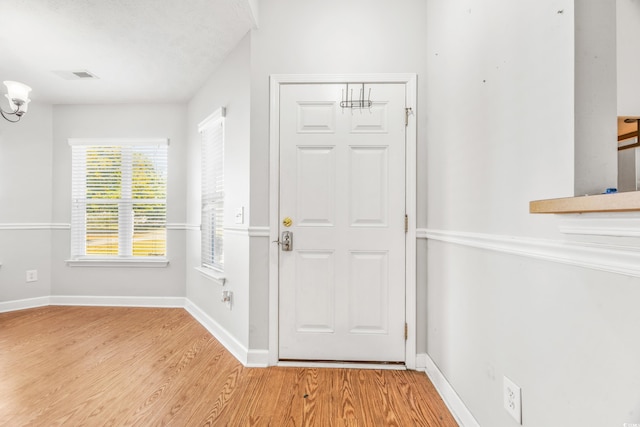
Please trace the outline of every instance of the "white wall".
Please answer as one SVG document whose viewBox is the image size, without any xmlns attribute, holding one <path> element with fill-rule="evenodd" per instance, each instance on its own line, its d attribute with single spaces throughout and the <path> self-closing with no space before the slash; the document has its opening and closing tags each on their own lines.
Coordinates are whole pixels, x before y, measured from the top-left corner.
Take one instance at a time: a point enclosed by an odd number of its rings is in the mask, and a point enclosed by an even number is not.
<svg viewBox="0 0 640 427">
<path fill-rule="evenodd" d="M 570 196 L 573 190 L 573 21 L 571 1 L 549 2 L 512 2 L 497 0 L 450 2 L 428 1 L 429 7 L 426 20 L 428 62 L 426 110 L 428 121 L 422 132 L 427 141 L 427 187 L 429 228 L 436 228 L 507 234 L 527 232 L 537 236 L 556 235 L 549 227 L 554 218 L 528 215 L 529 200 Z"/>
<path fill-rule="evenodd" d="M 630 149 L 618 151 L 618 191 L 622 192 L 629 191 L 636 191 L 637 173 L 638 166 L 636 160 L 638 156 L 638 148 L 634 149 Z"/>
<path fill-rule="evenodd" d="M 617 55 L 617 115 L 622 116 L 640 116 L 640 83 L 638 76 L 638 70 L 640 66 L 640 54 L 637 50 L 637 42 L 640 38 L 640 2 L 636 0 L 616 0 Z"/>
<path fill-rule="evenodd" d="M 617 92 L 617 116 L 640 116 L 640 81 L 637 71 L 640 67 L 640 56 L 635 46 L 640 38 L 640 2 L 633 0 L 617 0 L 616 4 Z M 636 160 L 638 149 L 626 150 L 618 152 L 618 191 L 636 191 L 636 168 L 637 164 Z M 625 145 L 631 142 L 625 141 Z"/>
<path fill-rule="evenodd" d="M 167 222 L 175 227 L 167 232 L 167 253 L 170 263 L 167 268 L 116 268 L 70 267 L 64 262 L 70 257 L 70 230 L 53 230 L 52 253 L 53 285 L 51 295 L 97 296 L 133 296 L 166 297 L 185 296 L 185 274 L 186 230 L 179 225 L 186 223 L 186 205 L 185 201 L 186 181 L 185 169 L 187 144 L 186 134 L 187 110 L 184 104 L 154 104 L 124 105 L 59 105 L 53 107 L 53 206 L 52 215 L 54 223 L 69 224 L 71 220 L 71 151 L 67 138 L 169 138 L 169 152 L 167 202 Z"/>
<path fill-rule="evenodd" d="M 522 252 L 494 250 L 492 244 L 523 247 L 528 243 L 573 248 L 579 239 L 559 233 L 560 216 L 529 215 L 528 202 L 535 199 L 570 196 L 574 185 L 574 17 L 572 0 L 515 2 L 508 0 L 459 1 L 428 0 L 427 21 L 428 82 L 426 103 L 427 125 L 422 131 L 427 143 L 427 231 L 441 231 L 445 238 L 432 237 L 427 240 L 427 351 L 482 427 L 508 427 L 516 424 L 503 408 L 502 381 L 505 375 L 522 388 L 524 426 L 537 427 L 576 425 L 591 427 L 640 423 L 640 373 L 635 355 L 640 351 L 640 342 L 635 338 L 640 324 L 640 312 L 633 307 L 640 298 L 640 278 L 565 265 L 551 255 L 544 261 Z M 609 238 L 605 243 L 622 245 L 623 239 Z M 593 218 L 584 214 L 571 219 L 580 222 Z"/>
<path fill-rule="evenodd" d="M 51 288 L 51 232 L 52 182 L 52 106 L 33 101 L 30 106 L 29 111 L 19 123 L 11 124 L 0 117 L 0 265 L 0 302 L 48 296 Z M 38 281 L 30 283 L 25 282 L 26 270 L 38 270 Z"/>
<path fill-rule="evenodd" d="M 588 194 L 600 194 L 607 188 L 617 188 L 617 123 L 616 44 L 616 0 L 600 0 L 596 1 L 575 1 L 575 140 L 574 151 L 575 182 L 574 195 L 581 196 Z"/>
<path fill-rule="evenodd" d="M 196 229 L 189 231 L 187 243 L 187 297 L 245 347 L 249 348 L 249 250 L 248 219 L 251 213 L 249 191 L 250 71 L 251 39 L 247 34 L 192 99 L 188 106 L 187 130 L 188 134 L 187 202 L 188 220 L 190 224 L 200 225 L 200 158 L 200 136 L 197 131 L 199 123 L 220 107 L 226 107 L 224 160 L 225 174 L 225 239 L 224 243 L 226 284 L 223 289 L 233 291 L 233 303 L 231 311 L 221 301 L 222 286 L 204 276 L 194 269 L 200 266 L 200 232 Z M 236 224 L 234 220 L 235 210 L 244 206 L 245 218 L 244 224 Z"/>
</svg>

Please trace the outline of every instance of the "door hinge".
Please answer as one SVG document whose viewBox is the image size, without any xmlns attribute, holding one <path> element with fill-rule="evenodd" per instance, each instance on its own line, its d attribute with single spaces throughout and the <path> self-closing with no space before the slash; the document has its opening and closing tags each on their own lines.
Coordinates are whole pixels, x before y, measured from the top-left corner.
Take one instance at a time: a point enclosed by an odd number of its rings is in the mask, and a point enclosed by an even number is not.
<svg viewBox="0 0 640 427">
<path fill-rule="evenodd" d="M 412 109 L 411 107 L 407 107 L 406 109 L 405 107 L 405 127 L 407 127 L 409 122 L 409 117 L 412 113 Z"/>
<path fill-rule="evenodd" d="M 404 325 L 404 335 L 405 341 L 408 340 L 408 325 L 406 322 Z"/>
<path fill-rule="evenodd" d="M 408 215 L 405 214 L 404 223 L 405 233 L 409 232 L 408 231 Z"/>
</svg>

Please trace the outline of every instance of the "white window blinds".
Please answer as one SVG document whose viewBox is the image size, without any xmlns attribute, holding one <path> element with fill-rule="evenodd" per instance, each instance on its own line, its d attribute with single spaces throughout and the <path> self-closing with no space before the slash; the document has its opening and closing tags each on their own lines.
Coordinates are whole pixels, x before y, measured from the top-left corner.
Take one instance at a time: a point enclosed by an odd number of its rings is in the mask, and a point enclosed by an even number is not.
<svg viewBox="0 0 640 427">
<path fill-rule="evenodd" d="M 220 108 L 200 124 L 199 129 L 201 136 L 202 162 L 202 181 L 201 186 L 202 190 L 201 233 L 201 256 L 202 266 L 222 271 L 224 267 L 224 135 L 224 126 L 225 108 Z"/>
<path fill-rule="evenodd" d="M 166 257 L 166 200 L 167 178 L 167 140 L 87 140 L 69 139 L 72 150 L 72 219 L 71 254 L 73 259 L 97 259 Z"/>
</svg>

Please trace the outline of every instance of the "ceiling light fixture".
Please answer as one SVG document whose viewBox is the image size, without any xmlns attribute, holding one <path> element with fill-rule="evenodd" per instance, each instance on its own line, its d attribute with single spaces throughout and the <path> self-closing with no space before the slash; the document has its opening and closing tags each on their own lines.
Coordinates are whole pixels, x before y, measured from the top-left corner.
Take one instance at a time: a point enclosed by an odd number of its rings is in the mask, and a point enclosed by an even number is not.
<svg viewBox="0 0 640 427">
<path fill-rule="evenodd" d="M 27 112 L 29 102 L 31 101 L 29 98 L 30 87 L 21 83 L 13 81 L 4 81 L 8 93 L 4 96 L 9 100 L 9 105 L 11 111 L 7 112 L 0 108 L 0 115 L 8 121 L 14 123 L 19 121 L 23 114 Z M 7 116 L 16 116 L 15 120 Z"/>
</svg>

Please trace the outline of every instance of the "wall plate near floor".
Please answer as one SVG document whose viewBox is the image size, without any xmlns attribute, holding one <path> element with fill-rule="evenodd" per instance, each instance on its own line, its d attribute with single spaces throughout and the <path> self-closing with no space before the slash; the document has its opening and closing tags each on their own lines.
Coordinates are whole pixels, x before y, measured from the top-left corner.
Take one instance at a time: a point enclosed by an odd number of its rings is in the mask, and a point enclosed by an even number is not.
<svg viewBox="0 0 640 427">
<path fill-rule="evenodd" d="M 26 282 L 34 282 L 38 280 L 38 271 L 36 270 L 27 270 L 26 273 Z"/>
<path fill-rule="evenodd" d="M 505 376 L 503 379 L 503 393 L 504 407 L 511 416 L 522 426 L 521 388 L 518 386 Z"/>
<path fill-rule="evenodd" d="M 224 290 L 222 291 L 221 302 L 225 303 L 228 309 L 231 310 L 232 300 L 232 292 L 228 290 Z"/>
</svg>

